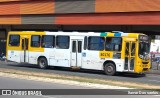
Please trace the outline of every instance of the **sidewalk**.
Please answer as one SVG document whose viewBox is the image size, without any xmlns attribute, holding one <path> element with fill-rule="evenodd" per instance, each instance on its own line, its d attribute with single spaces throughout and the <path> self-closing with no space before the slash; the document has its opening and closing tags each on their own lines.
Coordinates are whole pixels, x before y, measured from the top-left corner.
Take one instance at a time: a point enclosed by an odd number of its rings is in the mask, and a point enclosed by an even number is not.
<svg viewBox="0 0 160 98">
<path fill-rule="evenodd" d="M 160 75 L 160 68 L 159 70 L 155 70 L 151 69 L 150 72 L 146 73 L 149 74 L 156 74 Z"/>
<path fill-rule="evenodd" d="M 156 62 L 152 62 L 152 65 L 150 66 L 152 66 L 150 70 L 151 71 L 147 73 L 149 74 L 159 74 L 160 76 L 160 64 L 159 66 Z"/>
</svg>

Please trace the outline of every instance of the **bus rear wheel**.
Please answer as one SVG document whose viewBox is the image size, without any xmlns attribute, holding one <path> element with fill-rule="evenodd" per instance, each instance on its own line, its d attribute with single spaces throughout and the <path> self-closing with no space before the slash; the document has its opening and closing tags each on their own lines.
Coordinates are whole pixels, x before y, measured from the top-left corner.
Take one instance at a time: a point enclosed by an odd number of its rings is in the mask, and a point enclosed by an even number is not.
<svg viewBox="0 0 160 98">
<path fill-rule="evenodd" d="M 48 68 L 48 63 L 46 58 L 42 57 L 38 59 L 38 62 L 39 68 L 44 69 Z"/>
<path fill-rule="evenodd" d="M 104 70 L 105 74 L 112 76 L 115 75 L 116 71 L 115 65 L 112 63 L 106 63 L 104 66 Z"/>
</svg>

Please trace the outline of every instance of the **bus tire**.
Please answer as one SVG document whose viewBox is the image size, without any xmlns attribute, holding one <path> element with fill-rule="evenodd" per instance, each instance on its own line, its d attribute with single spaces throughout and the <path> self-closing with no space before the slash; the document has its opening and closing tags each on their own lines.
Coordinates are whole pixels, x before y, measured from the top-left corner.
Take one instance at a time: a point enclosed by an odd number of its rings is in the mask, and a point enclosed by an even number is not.
<svg viewBox="0 0 160 98">
<path fill-rule="evenodd" d="M 105 74 L 112 76 L 115 75 L 116 71 L 116 68 L 114 64 L 112 63 L 106 63 L 104 66 L 104 70 Z"/>
<path fill-rule="evenodd" d="M 48 68 L 48 63 L 46 58 L 44 57 L 42 57 L 38 59 L 38 62 L 39 68 L 44 69 Z"/>
</svg>

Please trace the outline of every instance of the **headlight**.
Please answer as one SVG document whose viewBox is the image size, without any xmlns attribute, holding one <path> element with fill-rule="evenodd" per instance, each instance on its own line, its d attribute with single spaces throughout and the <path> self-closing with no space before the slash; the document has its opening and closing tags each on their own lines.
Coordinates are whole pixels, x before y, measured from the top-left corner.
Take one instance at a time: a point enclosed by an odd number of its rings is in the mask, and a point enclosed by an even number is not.
<svg viewBox="0 0 160 98">
<path fill-rule="evenodd" d="M 139 55 L 139 56 L 142 60 L 144 57 L 143 55 Z"/>
</svg>

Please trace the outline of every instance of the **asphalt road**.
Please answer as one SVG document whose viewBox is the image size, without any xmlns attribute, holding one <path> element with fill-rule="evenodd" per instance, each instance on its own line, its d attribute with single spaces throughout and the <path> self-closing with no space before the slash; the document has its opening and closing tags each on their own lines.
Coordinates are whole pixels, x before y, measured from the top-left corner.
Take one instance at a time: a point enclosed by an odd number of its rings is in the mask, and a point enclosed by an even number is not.
<svg viewBox="0 0 160 98">
<path fill-rule="evenodd" d="M 84 70 L 79 70 L 81 71 L 75 70 L 71 70 L 68 68 L 52 68 L 44 70 L 43 69 L 39 69 L 37 65 L 25 64 L 19 64 L 11 62 L 6 62 L 8 63 L 2 62 L 0 62 L 0 68 L 15 69 L 20 70 L 24 71 L 22 70 L 28 71 L 37 72 L 52 73 L 65 75 L 78 76 L 97 79 L 104 79 L 109 80 L 124 81 L 131 82 L 142 83 L 146 83 L 150 85 L 160 85 L 160 75 L 152 74 L 147 74 L 146 76 L 131 74 L 119 74 L 116 76 L 109 76 L 105 75 L 102 71 Z"/>
<path fill-rule="evenodd" d="M 8 89 L 6 90 L 14 89 L 69 89 L 67 90 L 72 89 L 92 89 L 90 88 L 83 87 L 81 86 L 82 87 L 79 86 L 67 85 L 55 83 L 49 83 L 37 81 L 29 80 L 20 79 L 7 77 L 0 77 L 0 89 Z M 160 96 L 150 95 L 146 95 L 148 96 L 140 95 L 142 96 L 138 95 L 45 95 L 41 94 L 43 95 L 26 96 L 28 95 L 23 96 L 19 95 L 20 96 L 16 95 L 0 95 L 0 98 L 98 98 L 96 97 L 101 98 L 119 98 L 120 96 L 126 98 L 130 97 L 131 98 L 147 98 L 145 97 L 152 98 L 157 98 Z M 120 91 L 112 90 L 109 92 L 122 92 Z M 13 93 L 11 94 L 15 94 L 17 93 Z"/>
<path fill-rule="evenodd" d="M 72 89 L 88 89 L 88 88 L 80 86 L 67 85 L 55 83 L 51 83 L 45 82 L 35 81 L 31 80 L 21 79 L 6 77 L 1 77 L 0 75 L 0 89 L 69 89 L 67 88 Z"/>
</svg>

